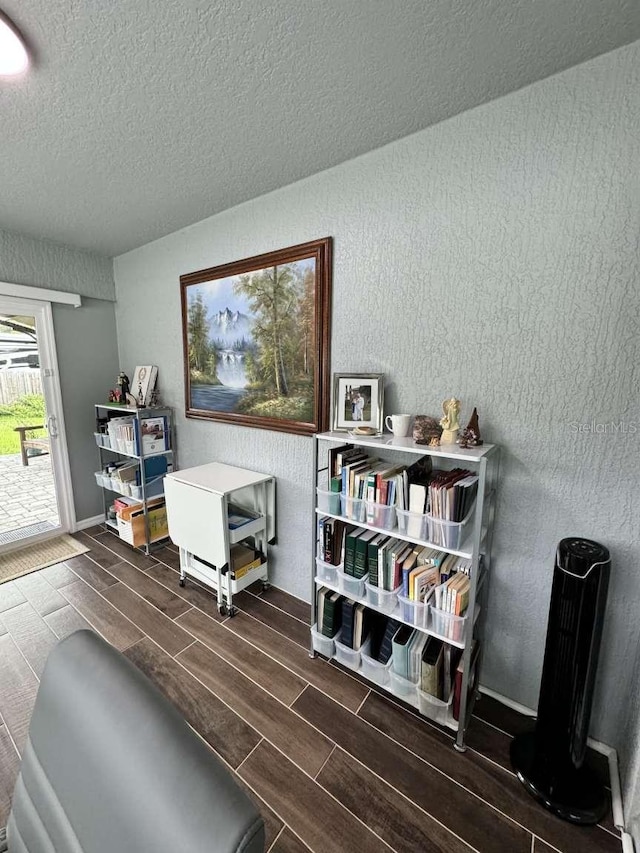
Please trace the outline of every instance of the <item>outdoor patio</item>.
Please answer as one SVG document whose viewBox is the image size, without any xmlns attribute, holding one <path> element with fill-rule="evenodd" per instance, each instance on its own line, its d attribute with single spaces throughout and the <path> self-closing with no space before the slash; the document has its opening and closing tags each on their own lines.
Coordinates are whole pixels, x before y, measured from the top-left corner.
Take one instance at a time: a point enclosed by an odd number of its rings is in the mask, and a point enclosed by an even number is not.
<svg viewBox="0 0 640 853">
<path fill-rule="evenodd" d="M 54 526 L 59 523 L 50 456 L 46 455 L 30 458 L 28 467 L 22 465 L 20 454 L 0 455 L 0 535 L 20 528 L 48 522 Z"/>
</svg>

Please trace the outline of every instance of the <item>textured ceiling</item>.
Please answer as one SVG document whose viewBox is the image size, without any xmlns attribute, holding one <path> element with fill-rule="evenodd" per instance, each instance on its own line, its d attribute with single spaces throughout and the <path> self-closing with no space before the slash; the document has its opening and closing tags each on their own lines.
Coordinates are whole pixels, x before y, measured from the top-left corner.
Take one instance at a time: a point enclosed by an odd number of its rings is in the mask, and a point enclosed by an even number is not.
<svg viewBox="0 0 640 853">
<path fill-rule="evenodd" d="M 639 0 L 246 0 L 107 0 L 0 0 L 0 4 L 27 36 L 37 58 L 31 72 L 21 80 L 0 82 L 0 227 L 114 256 L 234 205 L 334 165 L 640 37 Z"/>
</svg>

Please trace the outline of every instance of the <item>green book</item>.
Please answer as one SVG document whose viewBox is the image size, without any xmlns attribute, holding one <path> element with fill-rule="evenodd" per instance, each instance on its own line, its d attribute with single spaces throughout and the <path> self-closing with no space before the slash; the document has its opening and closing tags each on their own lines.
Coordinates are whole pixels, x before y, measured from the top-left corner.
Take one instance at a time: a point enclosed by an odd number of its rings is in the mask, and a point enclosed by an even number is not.
<svg viewBox="0 0 640 853">
<path fill-rule="evenodd" d="M 332 494 L 329 499 L 329 510 L 333 515 L 341 515 L 341 505 L 340 500 L 341 482 L 342 482 L 340 477 L 331 477 L 330 482 L 330 490 Z"/>
<path fill-rule="evenodd" d="M 367 571 L 369 575 L 369 583 L 374 586 L 378 586 L 378 550 L 386 541 L 389 537 L 385 534 L 379 534 L 373 539 L 369 541 L 367 551 Z"/>
<path fill-rule="evenodd" d="M 354 572 L 355 554 L 355 543 L 357 539 L 364 531 L 360 528 L 356 528 L 346 534 L 345 541 L 345 554 L 343 570 L 345 574 L 353 576 Z"/>
<path fill-rule="evenodd" d="M 329 637 L 333 637 L 341 627 L 341 612 L 342 596 L 337 592 L 333 592 L 325 596 L 323 617 L 322 630 L 323 635 Z"/>
<path fill-rule="evenodd" d="M 355 541 L 354 571 L 353 574 L 355 578 L 362 578 L 367 574 L 368 568 L 367 552 L 368 550 L 368 543 L 378 535 L 376 531 L 368 530 L 364 530 L 361 534 Z"/>
</svg>

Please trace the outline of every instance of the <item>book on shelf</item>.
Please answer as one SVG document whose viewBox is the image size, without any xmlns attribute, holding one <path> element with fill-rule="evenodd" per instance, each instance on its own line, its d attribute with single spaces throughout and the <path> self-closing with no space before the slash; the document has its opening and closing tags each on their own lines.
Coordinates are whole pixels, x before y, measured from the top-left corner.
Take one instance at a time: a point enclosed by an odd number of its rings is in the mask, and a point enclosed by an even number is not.
<svg viewBox="0 0 640 853">
<path fill-rule="evenodd" d="M 462 684 L 464 672 L 464 658 L 462 655 L 455 669 L 453 689 L 453 716 L 454 720 L 459 721 L 462 690 Z M 478 640 L 474 637 L 470 654 L 471 667 L 470 665 L 470 674 L 468 682 L 469 696 L 475 691 L 477 685 L 479 652 L 480 646 Z"/>
<path fill-rule="evenodd" d="M 367 572 L 369 576 L 369 583 L 373 586 L 378 586 L 378 552 L 380 547 L 386 542 L 389 537 L 385 533 L 380 533 L 368 542 L 367 555 Z"/>
<path fill-rule="evenodd" d="M 366 529 L 365 528 L 355 540 L 354 565 L 353 576 L 360 579 L 367 575 L 368 569 L 368 544 L 379 535 L 375 531 Z"/>
<path fill-rule="evenodd" d="M 429 636 L 424 648 L 422 655 L 421 678 L 421 689 L 425 692 L 439 699 L 443 699 L 443 672 L 444 644 L 442 640 Z"/>
<path fill-rule="evenodd" d="M 382 637 L 376 658 L 380 663 L 387 664 L 393 653 L 393 639 L 400 627 L 400 623 L 390 617 L 386 617 L 386 620 Z"/>
<path fill-rule="evenodd" d="M 409 678 L 409 659 L 408 654 L 410 641 L 415 632 L 410 626 L 401 624 L 397 629 L 392 639 L 393 668 L 396 673 L 404 678 Z"/>
<path fill-rule="evenodd" d="M 356 602 L 347 598 L 343 598 L 341 606 L 342 610 L 341 618 L 342 620 L 340 632 L 340 642 L 353 649 L 354 633 L 354 611 L 356 606 Z"/>
<path fill-rule="evenodd" d="M 409 679 L 413 682 L 418 682 L 420 678 L 421 674 L 422 655 L 427 642 L 430 636 L 421 631 L 414 630 L 413 635 L 409 643 L 408 655 L 409 667 Z"/>
<path fill-rule="evenodd" d="M 358 651 L 367 638 L 369 630 L 371 611 L 368 610 L 363 603 L 357 603 L 354 609 L 353 643 L 352 648 Z"/>
<path fill-rule="evenodd" d="M 327 590 L 324 597 L 322 625 L 321 632 L 324 636 L 330 637 L 334 637 L 341 627 L 342 610 L 341 605 L 343 597 L 337 592 Z"/>
<path fill-rule="evenodd" d="M 353 527 L 345 536 L 344 562 L 343 569 L 344 573 L 353 577 L 355 566 L 355 557 L 356 541 L 365 531 L 361 528 Z"/>
</svg>

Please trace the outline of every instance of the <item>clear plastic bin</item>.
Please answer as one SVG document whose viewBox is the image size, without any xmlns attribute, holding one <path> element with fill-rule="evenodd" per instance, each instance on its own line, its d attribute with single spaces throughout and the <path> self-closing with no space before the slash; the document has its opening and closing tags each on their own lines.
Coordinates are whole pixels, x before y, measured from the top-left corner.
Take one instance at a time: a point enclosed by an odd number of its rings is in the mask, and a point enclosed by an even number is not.
<svg viewBox="0 0 640 853">
<path fill-rule="evenodd" d="M 311 628 L 312 645 L 314 650 L 319 653 L 328 658 L 332 658 L 334 655 L 334 644 L 335 638 L 330 638 L 325 636 L 317 630 L 317 624 L 314 624 Z"/>
<path fill-rule="evenodd" d="M 356 522 L 365 522 L 366 518 L 366 500 L 348 496 L 341 493 L 340 496 L 342 515 Z"/>
<path fill-rule="evenodd" d="M 457 522 L 447 521 L 428 515 L 428 540 L 438 547 L 459 550 L 463 542 L 467 535 L 467 531 L 473 512 L 473 508 L 462 522 Z"/>
<path fill-rule="evenodd" d="M 153 480 L 147 482 L 146 487 L 146 495 L 147 499 L 160 496 L 163 491 L 163 477 L 158 477 Z M 142 501 L 143 497 L 142 486 L 131 483 L 130 486 L 130 494 L 134 499 Z"/>
<path fill-rule="evenodd" d="M 389 684 L 389 688 L 397 697 L 407 701 L 417 703 L 417 682 L 411 681 L 404 677 L 397 674 L 392 667 L 389 674 L 390 679 Z"/>
<path fill-rule="evenodd" d="M 341 515 L 341 506 L 340 495 L 341 494 L 316 487 L 317 497 L 317 507 L 322 512 L 334 515 Z"/>
<path fill-rule="evenodd" d="M 430 604 L 430 609 L 431 621 L 429 626 L 432 631 L 451 642 L 464 644 L 465 628 L 467 620 L 467 615 L 458 616 L 439 609 Z"/>
<path fill-rule="evenodd" d="M 324 561 L 319 557 L 316 557 L 316 567 L 317 573 L 316 577 L 321 581 L 336 586 L 338 583 L 338 579 L 337 574 L 339 567 L 330 564 Z"/>
<path fill-rule="evenodd" d="M 398 508 L 396 510 L 398 532 L 403 535 L 410 536 L 413 540 L 428 541 L 428 515 L 406 511 Z"/>
<path fill-rule="evenodd" d="M 367 653 L 369 646 L 367 642 L 366 647 L 361 650 L 361 671 L 363 676 L 382 686 L 389 684 L 390 678 L 390 671 L 392 667 L 392 656 L 386 664 L 381 663 Z"/>
<path fill-rule="evenodd" d="M 396 514 L 396 507 L 369 501 L 365 501 L 365 519 L 366 523 L 388 530 L 395 528 Z"/>
<path fill-rule="evenodd" d="M 334 638 L 335 650 L 334 656 L 337 661 L 346 667 L 353 670 L 358 670 L 361 662 L 361 651 L 369 646 L 366 642 L 360 649 L 355 650 L 340 642 L 337 638 Z"/>
<path fill-rule="evenodd" d="M 131 487 L 129 483 L 113 476 L 111 479 L 111 485 L 112 489 L 116 490 L 120 494 L 126 496 L 131 496 Z"/>
<path fill-rule="evenodd" d="M 135 455 L 135 442 L 133 441 L 126 440 L 122 443 L 124 444 L 123 452 L 124 452 L 130 455 Z"/>
<path fill-rule="evenodd" d="M 398 594 L 398 601 L 400 605 L 400 612 L 402 620 L 411 625 L 427 629 L 429 604 L 426 602 L 418 602 Z"/>
<path fill-rule="evenodd" d="M 103 446 L 103 434 L 94 432 L 94 436 L 97 446 Z"/>
<path fill-rule="evenodd" d="M 339 592 L 351 599 L 363 599 L 365 596 L 365 585 L 368 579 L 368 574 L 360 579 L 347 574 L 338 569 L 337 572 Z"/>
<path fill-rule="evenodd" d="M 104 473 L 101 471 L 94 473 L 95 478 L 98 485 L 102 487 L 110 487 L 110 478 L 105 477 Z M 109 483 L 104 483 L 106 479 Z"/>
<path fill-rule="evenodd" d="M 368 581 L 365 585 L 366 589 L 366 593 L 367 603 L 377 608 L 382 612 L 390 615 L 396 608 L 398 600 L 398 595 L 402 587 L 401 586 L 391 592 L 371 585 Z"/>
<path fill-rule="evenodd" d="M 421 714 L 442 725 L 447 725 L 452 719 L 453 689 L 447 701 L 440 700 L 417 687 L 418 703 L 418 707 Z"/>
</svg>

